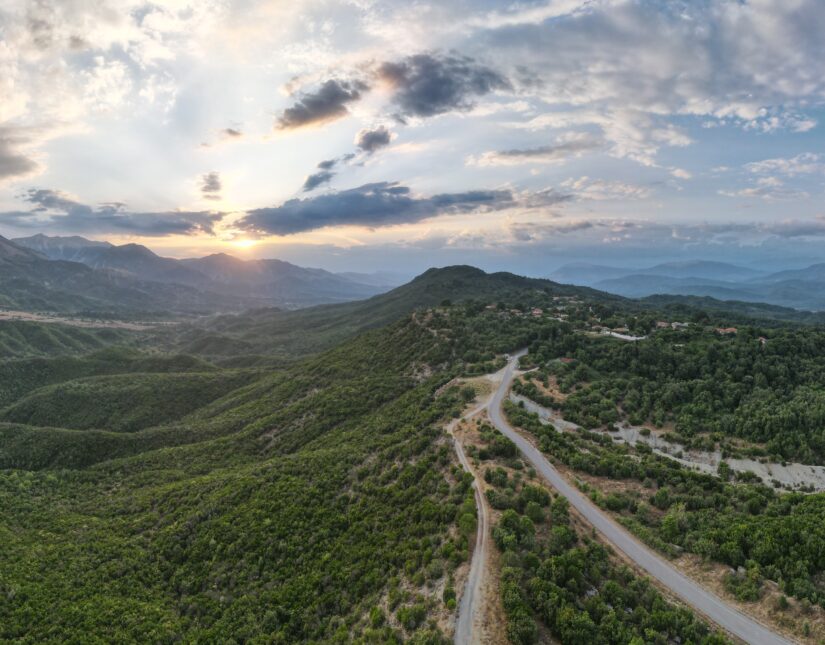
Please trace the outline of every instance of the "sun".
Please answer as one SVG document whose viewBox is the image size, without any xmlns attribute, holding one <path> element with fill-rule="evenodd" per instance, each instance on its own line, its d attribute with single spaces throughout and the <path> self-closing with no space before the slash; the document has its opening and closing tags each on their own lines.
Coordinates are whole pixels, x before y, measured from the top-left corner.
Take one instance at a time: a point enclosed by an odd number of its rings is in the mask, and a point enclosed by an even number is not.
<svg viewBox="0 0 825 645">
<path fill-rule="evenodd" d="M 230 241 L 230 244 L 236 248 L 241 249 L 249 249 L 257 244 L 257 240 L 253 239 L 245 238 L 235 239 Z"/>
</svg>

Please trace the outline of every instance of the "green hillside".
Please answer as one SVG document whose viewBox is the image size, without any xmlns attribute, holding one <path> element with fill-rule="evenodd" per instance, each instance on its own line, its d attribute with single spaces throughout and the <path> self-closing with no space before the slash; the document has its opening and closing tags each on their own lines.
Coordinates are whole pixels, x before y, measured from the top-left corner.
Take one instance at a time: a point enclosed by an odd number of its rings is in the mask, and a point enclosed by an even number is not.
<svg viewBox="0 0 825 645">
<path fill-rule="evenodd" d="M 466 392 L 451 383 L 455 377 L 491 373 L 502 365 L 501 354 L 529 346 L 541 378 L 569 381 L 571 410 L 608 384 L 615 392 L 639 386 L 640 373 L 633 351 L 648 352 L 654 337 L 634 345 L 596 337 L 590 328 L 596 320 L 654 335 L 658 312 L 601 294 L 503 274 L 488 275 L 464 266 L 429 272 L 403 289 L 361 303 L 284 313 L 263 312 L 212 321 L 205 329 L 236 341 L 245 354 L 224 356 L 230 362 L 257 364 L 256 352 L 289 358 L 242 369 L 221 367 L 202 358 L 159 352 L 159 338 L 129 337 L 143 349 L 114 347 L 86 354 L 10 360 L 0 366 L 0 593 L 0 642 L 98 642 L 445 643 L 455 611 L 456 574 L 468 557 L 476 520 L 470 479 L 460 469 L 443 425 L 463 408 Z M 556 441 L 567 464 L 594 477 L 603 467 L 641 475 L 652 500 L 668 495 L 693 505 L 698 478 L 679 466 L 637 460 L 619 448 L 601 450 L 599 444 L 552 433 L 541 440 Z M 505 554 L 509 583 L 535 570 L 555 585 L 564 579 L 542 568 L 543 549 L 555 549 L 567 561 L 583 554 L 572 542 L 559 551 L 544 537 Z M 609 602 L 600 596 L 598 607 L 583 586 L 564 595 L 571 609 L 558 614 L 553 633 L 568 633 L 574 619 L 597 615 Z M 673 610 L 664 599 L 646 592 L 642 606 L 683 625 L 673 634 L 708 634 L 690 613 Z M 778 514 L 780 494 L 727 482 L 741 497 L 767 499 L 777 534 L 797 525 L 793 517 Z M 543 622 L 531 614 L 552 601 L 520 596 L 514 607 L 525 627 Z M 595 553 L 602 564 L 588 575 L 601 586 L 632 579 L 607 567 L 603 552 Z M 696 327 L 697 346 L 729 357 L 712 328 Z M 775 560 L 783 565 L 760 574 L 778 582 L 791 558 L 785 540 Z M 790 592 L 814 604 L 821 601 L 819 582 L 803 590 L 795 580 Z M 802 332 L 788 331 L 783 346 L 790 356 L 816 346 L 799 344 Z M 825 566 L 806 551 L 805 569 L 817 581 Z M 581 372 L 574 363 L 557 372 L 558 358 L 568 352 L 588 366 Z M 606 371 L 614 363 L 635 371 L 608 382 Z M 650 353 L 649 366 L 668 365 L 669 352 Z M 712 530 L 699 514 L 690 514 L 692 531 Z M 769 510 L 743 501 L 753 523 Z M 763 545 L 747 543 L 750 554 L 723 562 L 753 560 Z M 642 400 L 633 413 L 657 413 Z M 506 467 L 527 472 L 511 454 Z M 702 486 L 715 491 L 714 478 L 703 475 Z M 651 527 L 667 524 L 651 511 Z M 304 332 L 305 344 L 289 345 Z M 809 496 L 813 509 L 823 495 Z M 180 336 L 166 342 L 178 348 Z"/>
<path fill-rule="evenodd" d="M 247 373 L 225 371 L 205 374 L 194 373 L 174 374 L 132 374 L 112 376 L 101 376 L 72 380 L 39 389 L 0 412 L 0 421 L 39 426 L 59 427 L 84 430 L 105 428 L 115 432 L 130 432 L 179 419 L 246 383 L 254 375 Z"/>
<path fill-rule="evenodd" d="M 0 324 L 0 359 L 36 356 L 54 356 L 83 354 L 115 344 L 127 342 L 132 334 L 122 330 L 107 328 L 84 328 L 58 324 L 3 320 Z"/>
<path fill-rule="evenodd" d="M 624 299 L 587 288 L 563 285 L 547 280 L 527 278 L 504 272 L 489 274 L 471 266 L 454 266 L 441 269 L 430 269 L 407 284 L 386 293 L 359 302 L 320 306 L 293 311 L 258 310 L 235 316 L 221 316 L 202 326 L 194 327 L 183 326 L 174 346 L 175 350 L 209 356 L 222 356 L 242 354 L 274 354 L 288 359 L 327 349 L 363 331 L 387 325 L 417 308 L 434 306 L 446 301 L 463 302 L 474 300 L 487 304 L 505 300 L 509 302 L 545 302 L 553 296 L 582 296 L 603 302 L 621 303 Z"/>
</svg>

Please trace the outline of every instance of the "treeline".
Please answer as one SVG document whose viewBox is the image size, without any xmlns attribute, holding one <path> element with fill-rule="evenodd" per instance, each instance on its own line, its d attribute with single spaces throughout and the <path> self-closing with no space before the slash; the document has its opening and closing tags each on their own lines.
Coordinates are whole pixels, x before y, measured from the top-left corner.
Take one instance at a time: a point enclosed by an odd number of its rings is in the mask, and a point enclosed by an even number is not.
<svg viewBox="0 0 825 645">
<path fill-rule="evenodd" d="M 453 388 L 434 396 L 465 364 L 455 358 L 455 342 L 408 319 L 386 329 L 370 332 L 335 349 L 244 385 L 173 424 L 127 433 L 1 426 L 0 460 L 13 451 L 16 463 L 52 470 L 0 470 L 0 571 L 0 641 L 84 641 L 91 637 L 110 642 L 374 642 L 445 643 L 444 622 L 456 608 L 455 569 L 467 559 L 476 521 L 470 480 L 459 468 L 440 426 L 465 404 L 461 391 Z M 136 403 L 147 409 L 162 392 L 146 390 Z M 49 369 L 32 380 L 42 383 L 51 378 Z M 92 415 L 96 399 L 85 399 Z M 106 412 L 102 396 L 98 412 Z"/>
<path fill-rule="evenodd" d="M 638 490 L 604 495 L 594 488 L 590 496 L 603 507 L 620 515 L 627 526 L 654 547 L 673 555 L 681 549 L 730 566 L 750 570 L 759 590 L 763 578 L 777 582 L 784 593 L 825 607 L 825 553 L 821 547 L 825 542 L 825 495 L 780 494 L 742 474 L 736 483 L 726 480 L 734 475 L 726 470 L 721 478 L 692 471 L 669 459 L 654 455 L 648 447 L 640 445 L 635 449 L 613 442 L 609 437 L 585 431 L 579 434 L 559 433 L 519 406 L 508 404 L 506 410 L 511 423 L 537 436 L 543 453 L 574 469 L 594 476 L 634 482 Z"/>
<path fill-rule="evenodd" d="M 542 367 L 541 377 L 556 375 L 563 390 L 570 393 L 562 407 L 565 417 L 588 428 L 603 426 L 623 417 L 636 426 L 649 421 L 660 427 L 672 421 L 678 434 L 687 442 L 701 434 L 735 437 L 765 444 L 766 454 L 813 463 L 825 462 L 825 331 L 814 329 L 784 329 L 761 332 L 752 328 L 741 328 L 736 335 L 721 335 L 699 325 L 683 331 L 662 330 L 643 341 L 630 343 L 578 333 L 568 326 L 560 324 L 530 346 L 530 361 Z M 557 360 L 561 356 L 574 360 L 565 364 Z"/>
<path fill-rule="evenodd" d="M 501 598 L 507 618 L 507 636 L 514 645 L 528 645 L 538 642 L 540 634 L 545 629 L 562 643 L 588 645 L 592 643 L 625 644 L 688 642 L 710 645 L 728 643 L 724 637 L 711 631 L 687 609 L 670 604 L 647 580 L 635 575 L 628 567 L 616 563 L 604 547 L 587 536 L 579 535 L 570 520 L 567 500 L 560 496 L 552 497 L 544 488 L 528 483 L 518 470 L 512 478 L 505 468 L 487 467 L 484 479 L 494 487 L 488 490 L 488 498 L 512 501 L 493 530 L 493 538 L 501 554 Z M 489 438 L 490 456 L 498 434 L 486 427 L 483 431 Z"/>
</svg>

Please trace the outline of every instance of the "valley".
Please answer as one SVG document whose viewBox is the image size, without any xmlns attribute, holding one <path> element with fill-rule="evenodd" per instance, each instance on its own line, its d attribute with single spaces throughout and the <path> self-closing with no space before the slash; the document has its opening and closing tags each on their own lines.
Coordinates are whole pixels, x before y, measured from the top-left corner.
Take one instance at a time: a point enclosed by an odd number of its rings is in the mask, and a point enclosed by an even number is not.
<svg viewBox="0 0 825 645">
<path fill-rule="evenodd" d="M 685 327 L 656 326 L 666 316 L 643 303 L 545 281 L 454 267 L 428 272 L 399 288 L 365 301 L 286 311 L 255 311 L 150 329 L 78 328 L 62 324 L 0 319 L 0 331 L 20 339 L 0 381 L 0 452 L 4 578 L 3 639 L 94 633 L 127 640 L 148 629 L 162 640 L 180 634 L 207 640 L 241 632 L 279 642 L 346 639 L 473 643 L 481 631 L 519 644 L 596 628 L 606 614 L 583 595 L 588 585 L 608 595 L 614 584 L 654 585 L 639 595 L 648 609 L 665 601 L 669 617 L 658 630 L 707 643 L 768 638 L 747 615 L 769 585 L 779 585 L 788 610 L 771 610 L 768 626 L 801 642 L 816 642 L 822 594 L 814 522 L 823 494 L 776 491 L 738 469 L 702 474 L 656 452 L 643 441 L 618 443 L 610 426 L 651 425 L 687 452 L 715 447 L 727 460 L 799 458 L 812 467 L 822 463 L 814 405 L 793 423 L 799 438 L 788 443 L 780 417 L 765 416 L 756 438 L 754 427 L 736 425 L 736 415 L 758 403 L 741 384 L 719 401 L 677 395 L 679 387 L 704 391 L 702 369 L 688 360 L 695 352 L 717 377 L 716 360 L 752 374 L 756 397 L 791 407 L 808 395 L 818 369 L 820 333 L 802 323 L 740 324 L 735 336 L 717 333 L 743 314 L 680 308 Z M 541 558 L 582 558 L 601 563 L 577 591 L 525 592 Z M 721 601 L 697 581 L 687 583 L 670 559 L 684 552 L 732 567 Z M 531 506 L 498 479 L 491 458 L 519 481 L 548 490 Z M 802 531 L 810 536 L 806 551 L 777 541 L 768 553 L 765 540 Z M 571 521 L 560 511 L 541 510 L 543 495 L 569 497 Z M 33 331 L 92 334 L 44 346 Z M 624 328 L 644 338 L 630 343 L 592 330 Z M 26 618 L 54 606 L 53 620 L 37 625 Z M 558 601 L 548 624 L 538 597 Z M 798 381 L 788 379 L 779 357 L 796 365 Z M 614 612 L 612 629 L 638 630 Z M 790 629 L 782 611 L 805 616 Z M 129 591 L 138 581 L 145 593 L 138 599 Z M 681 407 L 702 399 L 707 408 Z M 505 527 L 516 537 L 502 543 Z M 71 617 L 84 606 L 82 623 Z"/>
<path fill-rule="evenodd" d="M 825 645 L 825 64 L 825 0 L 423 0 L 6 0 L 0 4 L 0 645 Z"/>
</svg>

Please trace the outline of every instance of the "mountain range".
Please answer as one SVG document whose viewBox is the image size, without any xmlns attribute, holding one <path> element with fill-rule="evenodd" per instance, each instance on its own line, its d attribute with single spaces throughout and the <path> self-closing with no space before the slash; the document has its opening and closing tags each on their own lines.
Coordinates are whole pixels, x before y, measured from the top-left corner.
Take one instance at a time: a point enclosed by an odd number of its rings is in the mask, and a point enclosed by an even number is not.
<svg viewBox="0 0 825 645">
<path fill-rule="evenodd" d="M 10 240 L 0 237 L 0 307 L 69 312 L 211 313 L 217 311 L 234 311 L 257 307 L 298 308 L 318 304 L 363 299 L 387 290 L 396 284 L 382 284 L 378 276 L 365 276 L 364 283 L 355 278 L 318 269 L 304 268 L 279 260 L 244 260 L 225 254 L 216 254 L 200 258 L 179 260 L 160 256 L 138 244 L 115 245 L 76 237 L 35 236 Z"/>
<path fill-rule="evenodd" d="M 695 296 L 705 296 L 727 301 L 741 301 L 763 303 L 813 311 L 825 310 L 825 263 L 815 264 L 805 268 L 770 273 L 728 263 L 696 260 L 691 261 L 667 263 L 645 268 L 626 268 L 580 263 L 566 265 L 551 273 L 550 278 L 563 283 L 587 286 L 626 297 L 639 298 L 657 294 Z"/>
</svg>

